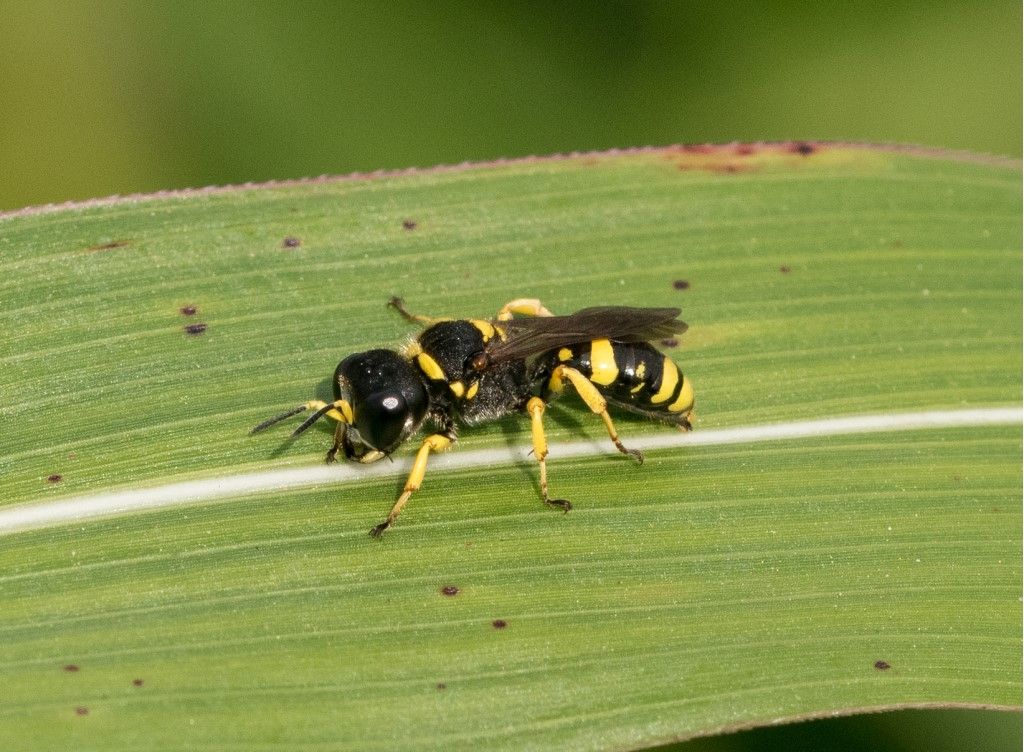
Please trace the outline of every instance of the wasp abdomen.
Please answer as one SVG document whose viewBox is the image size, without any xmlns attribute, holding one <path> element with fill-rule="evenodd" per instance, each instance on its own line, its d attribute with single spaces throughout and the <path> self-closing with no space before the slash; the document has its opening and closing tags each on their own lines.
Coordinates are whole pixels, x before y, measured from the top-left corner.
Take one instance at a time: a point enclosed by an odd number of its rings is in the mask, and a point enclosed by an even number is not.
<svg viewBox="0 0 1024 752">
<path fill-rule="evenodd" d="M 670 422 L 683 422 L 693 406 L 694 399 L 692 385 L 673 361 L 646 342 L 629 343 L 615 342 L 604 338 L 561 348 L 548 356 L 548 365 L 552 371 L 560 364 L 575 368 L 590 380 L 607 399 L 626 408 Z M 558 384 L 550 384 L 550 388 L 558 391 Z"/>
</svg>

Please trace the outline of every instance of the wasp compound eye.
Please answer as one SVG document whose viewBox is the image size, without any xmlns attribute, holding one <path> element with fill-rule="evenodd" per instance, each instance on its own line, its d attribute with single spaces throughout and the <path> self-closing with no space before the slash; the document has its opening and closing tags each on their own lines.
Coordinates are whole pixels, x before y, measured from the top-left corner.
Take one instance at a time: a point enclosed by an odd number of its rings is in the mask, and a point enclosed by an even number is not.
<svg viewBox="0 0 1024 752">
<path fill-rule="evenodd" d="M 400 393 L 390 392 L 381 392 L 371 395 L 356 406 L 356 426 L 363 441 L 374 449 L 387 452 L 393 449 L 403 439 L 403 433 L 410 410 L 407 401 Z"/>
</svg>

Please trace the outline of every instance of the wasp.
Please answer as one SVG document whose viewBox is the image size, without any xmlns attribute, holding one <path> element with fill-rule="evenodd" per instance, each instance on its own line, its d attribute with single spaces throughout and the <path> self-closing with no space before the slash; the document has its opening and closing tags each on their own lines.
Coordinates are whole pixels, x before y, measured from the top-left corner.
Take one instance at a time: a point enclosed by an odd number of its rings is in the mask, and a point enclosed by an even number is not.
<svg viewBox="0 0 1024 752">
<path fill-rule="evenodd" d="M 494 319 L 455 319 L 411 314 L 397 296 L 388 303 L 408 321 L 425 328 L 401 350 L 376 349 L 350 355 L 339 363 L 333 376 L 333 402 L 311 400 L 255 426 L 253 434 L 300 413 L 314 411 L 291 435 L 296 437 L 325 416 L 337 422 L 333 445 L 325 458 L 332 463 L 339 455 L 366 464 L 389 456 L 427 423 L 433 430 L 422 440 L 404 489 L 384 521 L 369 531 L 375 538 L 391 527 L 414 492 L 421 487 L 430 454 L 448 449 L 458 440 L 457 427 L 496 420 L 512 413 L 530 416 L 533 453 L 539 464 L 541 498 L 546 505 L 568 512 L 573 507 L 568 500 L 549 497 L 546 459 L 549 452 L 542 419 L 547 405 L 571 386 L 594 415 L 599 416 L 618 450 L 642 464 L 642 453 L 623 446 L 607 408 L 609 404 L 688 430 L 695 397 L 692 385 L 676 364 L 652 345 L 650 341 L 687 331 L 678 308 L 592 307 L 564 316 L 553 315 L 538 299 L 520 298 L 501 307 Z"/>
</svg>

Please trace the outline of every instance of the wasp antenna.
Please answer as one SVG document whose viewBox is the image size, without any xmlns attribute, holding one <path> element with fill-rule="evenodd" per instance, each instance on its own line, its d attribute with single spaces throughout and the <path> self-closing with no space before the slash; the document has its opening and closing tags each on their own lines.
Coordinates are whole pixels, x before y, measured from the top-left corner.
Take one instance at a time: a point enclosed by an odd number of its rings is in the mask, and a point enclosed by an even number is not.
<svg viewBox="0 0 1024 752">
<path fill-rule="evenodd" d="M 308 418 L 292 433 L 292 437 L 298 436 L 331 410 L 335 409 L 336 405 L 331 403 L 325 405 Z"/>
<path fill-rule="evenodd" d="M 307 404 L 304 403 L 286 412 L 271 418 L 259 424 L 250 430 L 250 435 L 255 434 L 264 430 L 275 424 L 300 413 L 308 409 Z"/>
</svg>

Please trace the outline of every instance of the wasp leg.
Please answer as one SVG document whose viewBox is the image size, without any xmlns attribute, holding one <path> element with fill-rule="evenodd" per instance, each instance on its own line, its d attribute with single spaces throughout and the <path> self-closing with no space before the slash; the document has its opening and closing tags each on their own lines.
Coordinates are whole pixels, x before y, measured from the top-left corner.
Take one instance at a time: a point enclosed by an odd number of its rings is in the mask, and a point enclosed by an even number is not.
<svg viewBox="0 0 1024 752">
<path fill-rule="evenodd" d="M 621 453 L 632 456 L 640 465 L 643 461 L 643 454 L 638 450 L 628 449 L 621 443 L 611 418 L 607 411 L 607 402 L 592 382 L 583 375 L 580 371 L 564 365 L 559 365 L 552 373 L 549 383 L 560 384 L 563 377 L 568 379 L 592 412 L 602 418 L 610 438 Z"/>
<path fill-rule="evenodd" d="M 527 404 L 527 410 L 531 417 L 532 438 L 534 454 L 540 464 L 540 485 L 543 502 L 548 505 L 559 508 L 567 513 L 572 507 L 569 501 L 562 499 L 551 499 L 548 495 L 548 486 L 546 464 L 546 457 L 548 453 L 548 448 L 542 420 L 546 405 L 539 397 L 532 397 Z"/>
<path fill-rule="evenodd" d="M 553 316 L 552 312 L 542 305 L 539 299 L 533 299 L 521 298 L 510 301 L 503 306 L 499 311 L 496 318 L 499 321 L 507 321 L 512 319 L 514 314 L 537 317 L 549 317 Z"/>
<path fill-rule="evenodd" d="M 385 521 L 373 528 L 369 533 L 374 537 L 380 537 L 386 529 L 391 526 L 413 493 L 420 488 L 425 474 L 428 457 L 431 452 L 440 452 L 450 447 L 454 442 L 454 437 L 441 434 L 434 434 L 425 438 L 417 454 L 411 471 L 401 495 L 392 508 Z"/>
<path fill-rule="evenodd" d="M 404 300 L 400 297 L 394 296 L 388 301 L 388 306 L 394 308 L 407 322 L 427 325 L 431 325 L 440 322 L 453 320 L 449 317 L 432 317 L 410 313 L 404 306 Z"/>
<path fill-rule="evenodd" d="M 340 421 L 336 427 L 333 446 L 327 453 L 326 460 L 328 464 L 332 463 L 336 460 L 337 454 L 341 451 L 347 428 L 347 424 Z"/>
</svg>

